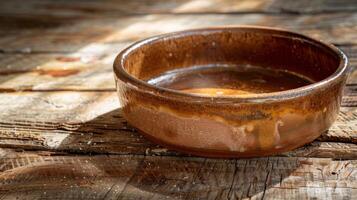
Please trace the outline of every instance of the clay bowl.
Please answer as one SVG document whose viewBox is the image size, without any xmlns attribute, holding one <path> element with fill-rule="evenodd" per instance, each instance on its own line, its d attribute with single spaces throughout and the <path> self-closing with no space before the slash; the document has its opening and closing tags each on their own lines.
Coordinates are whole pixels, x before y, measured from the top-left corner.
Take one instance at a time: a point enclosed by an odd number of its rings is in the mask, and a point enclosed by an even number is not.
<svg viewBox="0 0 357 200">
<path fill-rule="evenodd" d="M 121 52 L 114 61 L 114 68 L 117 90 L 125 119 L 149 139 L 168 148 L 196 155 L 212 157 L 243 157 L 264 156 L 294 149 L 312 141 L 318 137 L 331 126 L 338 114 L 341 101 L 342 92 L 346 78 L 347 58 L 340 50 L 333 46 L 300 34 L 283 30 L 270 28 L 246 26 L 198 29 L 166 34 L 146 39 L 133 44 Z M 263 68 L 286 71 L 307 78 L 313 82 L 301 87 L 281 91 L 228 96 L 211 96 L 188 93 L 147 83 L 149 80 L 169 71 L 186 69 L 195 66 L 207 66 L 216 64 L 241 66 L 246 65 L 259 66 Z"/>
</svg>

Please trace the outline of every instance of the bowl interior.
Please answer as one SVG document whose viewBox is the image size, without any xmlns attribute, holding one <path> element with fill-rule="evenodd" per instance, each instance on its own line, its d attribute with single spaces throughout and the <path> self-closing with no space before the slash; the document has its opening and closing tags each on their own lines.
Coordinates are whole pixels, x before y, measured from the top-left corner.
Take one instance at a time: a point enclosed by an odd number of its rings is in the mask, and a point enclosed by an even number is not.
<svg viewBox="0 0 357 200">
<path fill-rule="evenodd" d="M 173 33 L 160 36 L 145 40 L 134 45 L 127 50 L 125 57 L 121 63 L 126 73 L 135 78 L 143 81 L 147 81 L 167 72 L 174 70 L 178 70 L 195 66 L 218 65 L 232 65 L 236 66 L 249 65 L 279 70 L 285 70 L 302 76 L 307 78 L 313 82 L 318 82 L 332 75 L 339 68 L 341 59 L 337 53 L 327 45 L 299 34 L 278 30 L 259 28 L 220 28 L 216 29 L 202 29 Z"/>
</svg>

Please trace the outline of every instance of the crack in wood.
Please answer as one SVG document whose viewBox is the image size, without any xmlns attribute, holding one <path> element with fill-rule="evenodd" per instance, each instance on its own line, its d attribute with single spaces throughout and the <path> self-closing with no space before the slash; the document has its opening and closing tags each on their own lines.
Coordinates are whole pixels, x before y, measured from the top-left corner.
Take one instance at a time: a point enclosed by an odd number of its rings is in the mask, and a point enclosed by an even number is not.
<svg viewBox="0 0 357 200">
<path fill-rule="evenodd" d="M 188 190 L 184 198 L 185 200 L 189 200 L 188 199 L 190 196 L 190 191 L 192 191 L 192 189 L 196 183 L 196 180 L 199 176 L 201 171 L 206 163 L 207 159 L 208 158 L 203 158 L 203 161 L 196 173 L 193 177 L 192 180 L 192 185 Z"/>
<path fill-rule="evenodd" d="M 264 199 L 267 188 L 268 181 L 270 176 L 270 172 L 271 173 L 273 169 L 274 164 L 272 161 L 271 166 L 272 167 L 268 170 L 267 170 L 267 174 L 264 182 L 264 186 L 263 193 L 261 199 L 262 200 Z M 270 158 L 268 157 L 266 162 L 267 162 L 265 169 L 269 169 L 268 168 L 269 164 L 269 160 Z"/>
<path fill-rule="evenodd" d="M 136 168 L 132 174 L 129 178 L 124 184 L 124 186 L 122 190 L 120 192 L 117 198 L 117 199 L 121 199 L 124 198 L 123 193 L 123 191 L 124 193 L 129 183 L 133 181 L 133 179 L 137 174 L 141 168 L 141 167 L 143 164 L 145 160 L 146 156 L 147 155 L 143 155 L 142 159 L 141 159 Z"/>
<path fill-rule="evenodd" d="M 235 180 L 238 169 L 237 165 L 237 161 L 235 158 L 234 167 L 234 168 L 232 180 L 230 184 L 227 196 L 227 200 L 231 199 L 231 196 L 233 195 L 231 195 Z"/>
</svg>

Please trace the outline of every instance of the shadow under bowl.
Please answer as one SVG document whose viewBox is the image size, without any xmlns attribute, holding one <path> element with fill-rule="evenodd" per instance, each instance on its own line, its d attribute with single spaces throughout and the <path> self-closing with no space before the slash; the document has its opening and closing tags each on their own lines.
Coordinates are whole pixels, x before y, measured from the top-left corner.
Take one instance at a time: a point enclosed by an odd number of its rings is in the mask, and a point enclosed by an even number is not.
<svg viewBox="0 0 357 200">
<path fill-rule="evenodd" d="M 296 148 L 312 141 L 318 137 L 331 126 L 338 114 L 343 90 L 347 75 L 347 58 L 340 50 L 333 46 L 316 40 L 306 36 L 288 31 L 263 27 L 246 26 L 197 29 L 160 35 L 137 42 L 122 51 L 115 60 L 114 69 L 116 84 L 120 102 L 122 106 L 125 119 L 147 137 L 155 142 L 172 149 L 196 155 L 212 157 L 246 157 L 270 155 Z M 309 84 L 301 87 L 280 91 L 229 96 L 225 95 L 215 96 L 188 93 L 147 83 L 149 80 L 171 71 L 188 69 L 194 66 L 212 66 L 244 66 L 251 65 L 274 70 L 287 71 L 313 81 Z"/>
</svg>

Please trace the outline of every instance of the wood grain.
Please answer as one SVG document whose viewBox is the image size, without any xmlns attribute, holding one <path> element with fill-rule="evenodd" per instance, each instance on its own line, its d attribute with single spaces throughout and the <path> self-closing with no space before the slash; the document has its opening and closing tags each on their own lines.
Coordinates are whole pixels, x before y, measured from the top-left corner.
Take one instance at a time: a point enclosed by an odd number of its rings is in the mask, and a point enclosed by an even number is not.
<svg viewBox="0 0 357 200">
<path fill-rule="evenodd" d="M 354 0 L 333 1 L 331 0 L 313 0 L 315 1 L 303 0 L 298 1 L 292 0 L 242 0 L 238 1 L 232 0 L 146 0 L 148 1 L 134 0 L 129 1 L 121 0 L 108 0 L 97 2 L 88 0 L 71 2 L 65 1 L 56 1 L 56 3 L 49 1 L 32 0 L 25 6 L 17 6 L 23 2 L 18 0 L 4 2 L 0 9 L 0 13 L 7 14 L 20 14 L 47 15 L 52 14 L 63 16 L 90 16 L 97 15 L 104 16 L 109 15 L 113 16 L 133 14 L 153 14 L 164 13 L 168 14 L 207 13 L 224 13 L 245 14 L 249 13 L 286 14 L 307 14 L 345 12 L 357 11 L 357 6 Z"/>
<path fill-rule="evenodd" d="M 221 14 L 203 14 L 197 15 L 189 14 L 181 15 L 159 14 L 132 16 L 108 17 L 101 18 L 95 17 L 86 19 L 62 17 L 53 17 L 54 26 L 49 26 L 44 22 L 42 16 L 36 17 L 23 16 L 27 21 L 19 20 L 17 16 L 11 16 L 5 17 L 9 22 L 0 22 L 1 29 L 0 34 L 0 43 L 1 51 L 7 53 L 25 53 L 50 52 L 54 53 L 82 51 L 90 47 L 92 43 L 115 43 L 132 42 L 136 40 L 155 35 L 174 31 L 211 26 L 242 25 L 260 25 L 284 28 L 303 33 L 316 38 L 329 42 L 342 45 L 349 45 L 356 44 L 357 38 L 355 32 L 357 24 L 357 13 L 336 13 L 334 14 L 323 14 L 303 16 L 297 15 L 276 15 L 254 14 L 239 15 Z M 39 25 L 26 28 L 27 24 L 37 24 Z"/>
<path fill-rule="evenodd" d="M 266 198 L 283 199 L 319 198 L 328 199 L 354 199 L 357 194 L 356 176 L 357 162 L 352 160 L 346 161 L 335 161 L 330 159 L 312 158 L 301 158 L 277 157 L 233 160 L 175 157 L 141 156 L 107 156 L 103 155 L 87 156 L 56 155 L 49 152 L 16 152 L 6 149 L 1 149 L 0 154 L 4 155 L 0 162 L 1 169 L 0 180 L 0 195 L 5 199 L 13 198 L 70 199 L 154 199 L 220 199 L 224 198 L 231 199 L 251 198 L 256 199 Z"/>
<path fill-rule="evenodd" d="M 108 52 L 103 48 L 98 48 L 94 47 L 97 51 L 83 53 L 65 54 L 32 54 L 28 55 L 24 54 L 0 54 L 0 64 L 5 67 L 0 68 L 0 91 L 15 91 L 66 90 L 109 90 L 114 91 L 115 86 L 112 65 L 116 53 Z M 124 47 L 115 44 L 112 48 L 118 51 Z"/>
</svg>

